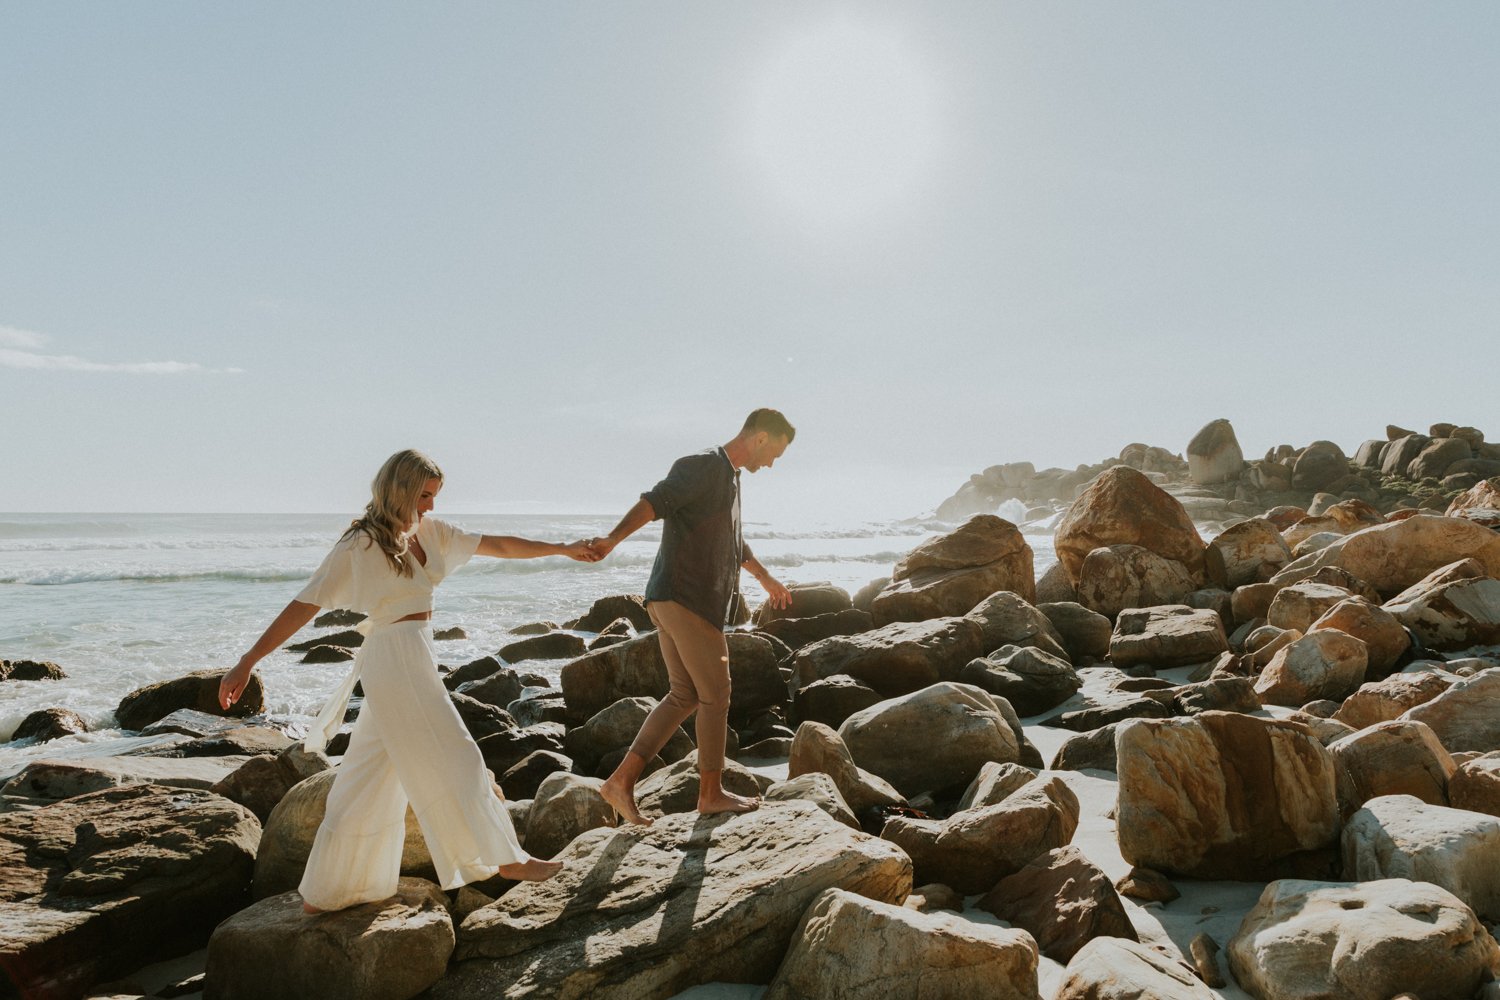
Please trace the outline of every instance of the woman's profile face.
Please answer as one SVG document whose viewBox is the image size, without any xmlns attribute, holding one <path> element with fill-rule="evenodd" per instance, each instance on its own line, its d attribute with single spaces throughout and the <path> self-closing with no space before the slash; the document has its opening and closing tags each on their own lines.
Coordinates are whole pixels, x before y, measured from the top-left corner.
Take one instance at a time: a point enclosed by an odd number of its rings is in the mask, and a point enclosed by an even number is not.
<svg viewBox="0 0 1500 1000">
<path fill-rule="evenodd" d="M 430 478 L 425 482 L 419 495 L 416 508 L 417 522 L 419 523 L 425 515 L 434 509 L 436 496 L 442 490 L 443 480 L 436 478 Z"/>
</svg>

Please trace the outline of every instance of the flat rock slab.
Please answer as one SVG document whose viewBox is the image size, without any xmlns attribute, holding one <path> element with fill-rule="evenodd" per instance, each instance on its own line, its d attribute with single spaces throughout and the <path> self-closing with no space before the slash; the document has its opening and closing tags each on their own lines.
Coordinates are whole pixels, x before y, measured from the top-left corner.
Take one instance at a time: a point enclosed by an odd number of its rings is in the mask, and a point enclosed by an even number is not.
<svg viewBox="0 0 1500 1000">
<path fill-rule="evenodd" d="M 210 757 L 174 758 L 137 756 L 94 758 L 76 760 L 44 758 L 32 761 L 0 789 L 0 794 L 42 800 L 58 800 L 129 784 L 152 784 L 180 788 L 209 789 L 251 758 L 242 754 Z"/>
<path fill-rule="evenodd" d="M 13 993 L 0 986 L 0 995 L 43 998 L 80 996 L 93 983 L 115 978 L 144 965 L 202 948 L 216 924 L 248 902 L 250 877 L 261 826 L 249 811 L 211 792 L 132 784 L 71 799 L 31 811 L 0 815 L 0 965 Z"/>
<path fill-rule="evenodd" d="M 233 915 L 215 929 L 208 946 L 204 1000 L 259 1000 L 266 997 L 315 997 L 321 1000 L 409 1000 L 442 977 L 456 940 L 446 898 L 436 885 L 419 879 L 402 878 L 395 897 L 338 911 L 313 915 L 304 914 L 300 895 L 290 892 L 267 898 Z"/>
<path fill-rule="evenodd" d="M 767 803 L 756 812 L 740 816 L 671 815 L 649 826 L 594 830 L 576 839 L 562 855 L 564 871 L 546 883 L 523 883 L 466 919 L 459 931 L 455 966 L 430 992 L 434 1000 L 541 997 L 668 998 L 692 986 L 710 982 L 770 983 L 806 910 L 824 890 L 837 887 L 898 906 L 911 891 L 912 862 L 895 846 L 845 827 L 808 802 Z"/>
</svg>

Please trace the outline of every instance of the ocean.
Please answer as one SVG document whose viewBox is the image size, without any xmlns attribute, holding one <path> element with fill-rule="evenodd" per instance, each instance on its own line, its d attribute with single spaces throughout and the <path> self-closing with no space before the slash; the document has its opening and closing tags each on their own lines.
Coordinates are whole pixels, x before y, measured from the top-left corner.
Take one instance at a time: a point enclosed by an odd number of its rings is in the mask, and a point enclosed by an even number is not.
<svg viewBox="0 0 1500 1000">
<path fill-rule="evenodd" d="M 61 705 L 79 712 L 95 730 L 83 742 L 119 736 L 112 713 L 122 697 L 135 688 L 201 669 L 230 667 L 301 586 L 348 523 L 350 515 L 218 514 L 28 514 L 0 514 L 0 659 L 51 660 L 62 667 L 68 678 L 53 682 L 0 681 L 0 743 L 33 711 Z M 462 626 L 468 638 L 438 643 L 440 661 L 453 667 L 492 653 L 514 638 L 509 630 L 527 622 L 577 618 L 601 595 L 643 592 L 659 540 L 659 525 L 648 525 L 597 565 L 557 558 L 514 560 L 476 558 L 444 581 L 436 594 L 434 628 Z M 916 519 L 896 522 L 843 525 L 745 522 L 744 535 L 759 559 L 786 584 L 828 581 L 852 592 L 889 572 L 896 561 L 923 539 L 952 526 Z M 348 664 L 302 665 L 299 654 L 278 651 L 261 662 L 269 715 L 295 724 L 308 722 Z M 602 534 L 614 526 L 616 515 L 457 515 L 438 515 L 472 530 L 562 541 Z M 1055 560 L 1049 531 L 1026 529 L 1039 574 Z M 44 752 L 40 746 L 0 746 L 0 764 Z M 563 661 L 531 661 L 524 667 L 556 680 Z M 741 585 L 753 608 L 765 597 L 755 579 L 744 573 Z M 1000 513 L 1018 520 L 1020 510 Z M 310 626 L 298 638 L 316 634 Z"/>
</svg>

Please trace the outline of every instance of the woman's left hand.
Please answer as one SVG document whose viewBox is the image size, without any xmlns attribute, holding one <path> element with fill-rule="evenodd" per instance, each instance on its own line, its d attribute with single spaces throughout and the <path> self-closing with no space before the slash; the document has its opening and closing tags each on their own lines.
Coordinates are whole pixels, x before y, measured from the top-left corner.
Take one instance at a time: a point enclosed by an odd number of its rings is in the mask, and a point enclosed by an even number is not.
<svg viewBox="0 0 1500 1000">
<path fill-rule="evenodd" d="M 596 551 L 587 540 L 580 539 L 562 546 L 562 554 L 576 561 L 585 562 L 596 562 L 603 558 L 603 554 Z"/>
</svg>

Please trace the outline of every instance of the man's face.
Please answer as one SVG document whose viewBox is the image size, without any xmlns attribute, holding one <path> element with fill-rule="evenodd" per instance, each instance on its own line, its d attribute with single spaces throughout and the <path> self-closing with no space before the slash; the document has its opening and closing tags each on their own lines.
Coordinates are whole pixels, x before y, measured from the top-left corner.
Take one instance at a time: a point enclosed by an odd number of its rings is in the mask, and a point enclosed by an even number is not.
<svg viewBox="0 0 1500 1000">
<path fill-rule="evenodd" d="M 756 434 L 752 441 L 745 467 L 746 471 L 753 473 L 762 468 L 770 468 L 782 455 L 790 443 L 786 437 L 763 431 Z"/>
</svg>

